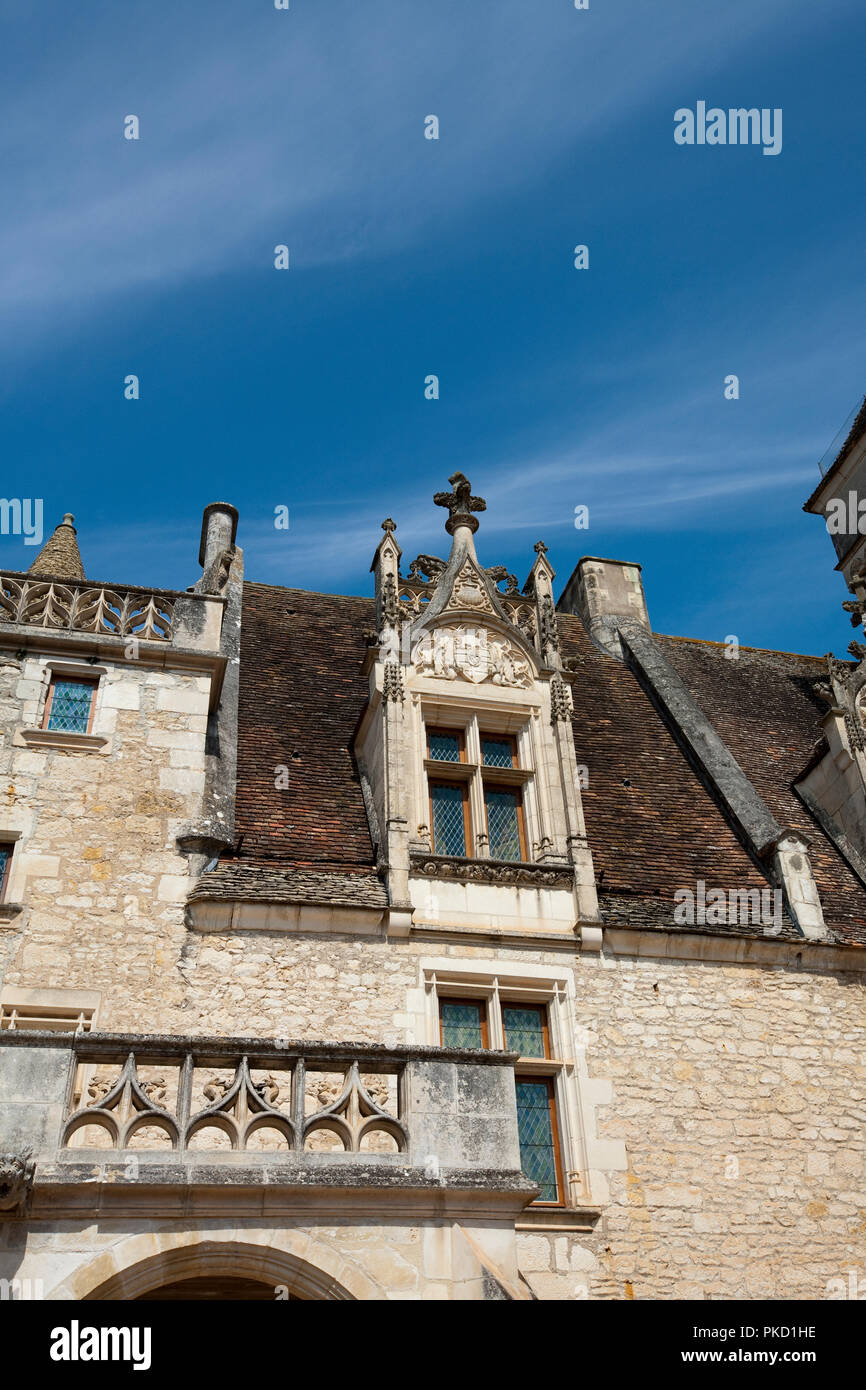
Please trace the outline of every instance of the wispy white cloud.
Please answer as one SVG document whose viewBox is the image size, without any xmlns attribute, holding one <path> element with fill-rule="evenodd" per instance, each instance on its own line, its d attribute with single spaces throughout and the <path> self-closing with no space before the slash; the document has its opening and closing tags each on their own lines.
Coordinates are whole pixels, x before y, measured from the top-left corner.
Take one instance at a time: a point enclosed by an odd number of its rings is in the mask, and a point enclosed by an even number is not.
<svg viewBox="0 0 866 1390">
<path fill-rule="evenodd" d="M 467 214 L 479 200 L 525 185 L 576 141 L 602 141 L 616 132 L 676 74 L 687 91 L 694 74 L 791 18 L 788 0 L 731 0 L 723 7 L 695 7 L 690 0 L 669 0 L 664 10 L 633 0 L 594 18 L 591 44 L 576 11 L 544 11 L 521 0 L 419 7 L 388 0 L 373 7 L 335 0 L 327 9 L 251 16 L 246 7 L 152 8 L 133 33 L 128 12 L 108 6 L 63 36 L 63 17 L 52 20 L 65 42 L 45 49 L 43 17 L 22 52 L 32 63 L 26 82 L 10 81 L 0 102 L 0 142 L 7 216 L 0 234 L 0 293 L 8 327 L 38 326 L 48 311 L 65 306 L 89 314 L 117 291 L 170 286 L 227 269 L 266 267 L 275 242 L 289 240 L 299 268 L 391 252 Z M 422 141 L 422 117 L 435 108 L 443 123 L 439 146 Z M 132 111 L 142 119 L 141 141 L 122 140 L 121 119 Z"/>
</svg>

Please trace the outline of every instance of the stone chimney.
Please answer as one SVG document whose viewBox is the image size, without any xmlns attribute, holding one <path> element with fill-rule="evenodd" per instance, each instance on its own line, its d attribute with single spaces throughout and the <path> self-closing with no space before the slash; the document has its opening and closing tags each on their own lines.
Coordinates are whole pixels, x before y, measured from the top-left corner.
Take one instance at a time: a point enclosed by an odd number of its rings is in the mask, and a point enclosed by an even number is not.
<svg viewBox="0 0 866 1390">
<path fill-rule="evenodd" d="M 203 569 L 203 575 L 195 587 L 196 591 L 216 594 L 221 593 L 225 585 L 234 553 L 239 511 L 232 505 L 222 502 L 214 502 L 204 508 L 199 555 L 199 563 Z"/>
<path fill-rule="evenodd" d="M 558 611 L 575 614 L 580 617 L 593 639 L 614 655 L 621 658 L 623 654 L 617 631 L 618 624 L 634 621 L 647 630 L 651 631 L 639 564 L 585 556 L 578 563 L 557 604 Z"/>
</svg>

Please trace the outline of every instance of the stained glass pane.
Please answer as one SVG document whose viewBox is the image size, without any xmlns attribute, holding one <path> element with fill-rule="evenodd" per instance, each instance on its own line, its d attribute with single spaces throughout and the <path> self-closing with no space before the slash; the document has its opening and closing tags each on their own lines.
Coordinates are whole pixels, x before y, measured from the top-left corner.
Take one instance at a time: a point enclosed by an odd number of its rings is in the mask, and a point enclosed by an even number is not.
<svg viewBox="0 0 866 1390">
<path fill-rule="evenodd" d="M 509 1005 L 503 1004 L 502 1010 L 507 1050 L 518 1052 L 523 1057 L 539 1058 L 546 1056 L 545 1049 L 544 1028 L 545 1014 L 543 1008 Z"/>
<path fill-rule="evenodd" d="M 484 1047 L 482 1028 L 482 1005 L 473 1001 L 461 1002 L 441 1001 L 441 1029 L 443 1046 L 480 1049 Z"/>
<path fill-rule="evenodd" d="M 460 762 L 460 743 L 458 734 L 430 732 L 429 737 L 429 758 L 441 761 Z"/>
<path fill-rule="evenodd" d="M 555 1150 L 548 1083 L 528 1080 L 517 1080 L 516 1085 L 519 1139 L 522 1171 L 541 1189 L 536 1201 L 557 1202 L 559 1198 L 556 1176 Z"/>
<path fill-rule="evenodd" d="M 465 831 L 463 807 L 463 793 L 460 785 L 444 784 L 434 784 L 431 788 L 432 814 L 433 852 L 437 854 L 463 857 L 466 853 Z"/>
<path fill-rule="evenodd" d="M 518 801 L 519 793 L 511 790 L 487 788 L 485 790 L 490 856 L 495 859 L 516 861 L 521 859 L 521 850 L 518 826 Z"/>
<path fill-rule="evenodd" d="M 11 855 L 11 851 L 9 845 L 0 845 L 0 888 L 2 888 L 4 878 Z"/>
<path fill-rule="evenodd" d="M 48 724 L 48 729 L 66 732 L 87 732 L 93 691 L 93 684 L 89 682 L 57 679 L 54 683 L 52 700 Z"/>
<path fill-rule="evenodd" d="M 513 766 L 513 753 L 511 741 L 483 738 L 482 743 L 482 760 L 484 765 L 495 767 L 505 767 L 509 768 Z"/>
</svg>

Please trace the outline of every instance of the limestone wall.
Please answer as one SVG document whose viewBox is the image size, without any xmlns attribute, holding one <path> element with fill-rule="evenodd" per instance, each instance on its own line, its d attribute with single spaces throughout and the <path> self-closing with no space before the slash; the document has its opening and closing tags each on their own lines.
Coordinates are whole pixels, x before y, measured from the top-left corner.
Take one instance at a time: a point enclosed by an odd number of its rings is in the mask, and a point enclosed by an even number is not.
<svg viewBox="0 0 866 1390">
<path fill-rule="evenodd" d="M 572 977 L 574 1082 L 581 1097 L 584 1155 L 595 1133 L 599 1154 L 624 1146 L 625 1160 L 595 1174 L 586 1197 L 604 1213 L 593 1231 L 519 1233 L 519 1267 L 542 1298 L 823 1298 L 830 1282 L 855 1268 L 866 1274 L 866 1152 L 866 986 L 861 972 L 819 971 L 759 964 L 614 956 L 608 951 L 597 957 L 494 946 L 242 934 L 190 938 L 182 967 L 187 983 L 183 1012 L 142 1016 L 140 1027 L 183 1026 L 191 1031 L 425 1043 L 421 962 L 432 956 L 453 958 L 455 971 L 484 966 L 515 978 L 527 969 Z"/>
<path fill-rule="evenodd" d="M 0 830 L 19 832 L 7 898 L 25 904 L 25 912 L 8 925 L 0 921 L 0 964 L 10 932 L 16 934 L 16 947 L 8 951 L 1 984 L 37 988 L 62 986 L 101 992 L 98 1026 L 103 1029 L 135 1029 L 144 1013 L 160 1013 L 182 1004 L 182 984 L 176 965 L 184 945 L 183 904 L 190 885 L 187 860 L 177 852 L 174 840 L 180 826 L 200 815 L 204 782 L 204 752 L 210 676 L 158 671 L 138 663 L 97 665 L 102 674 L 92 731 L 106 740 L 100 749 L 27 747 L 20 732 L 39 724 L 49 673 L 45 662 L 33 655 L 19 662 L 6 658 L 0 666 L 0 765 L 3 782 Z"/>
<path fill-rule="evenodd" d="M 340 1198 L 331 1198 L 331 1216 L 272 1218 L 262 1225 L 260 1217 L 191 1218 L 184 1222 L 104 1219 L 81 1230 L 68 1221 L 60 1233 L 43 1224 L 8 1224 L 0 1250 L 0 1278 L 19 1281 L 37 1297 L 79 1300 L 103 1289 L 102 1296 L 128 1300 L 163 1282 L 198 1277 L 212 1270 L 259 1280 L 273 1288 L 275 1300 L 285 1298 L 288 1288 L 304 1297 L 337 1297 L 368 1301 L 407 1300 L 439 1301 L 501 1298 L 504 1294 L 484 1276 L 492 1273 L 515 1297 L 529 1296 L 515 1274 L 513 1232 L 508 1224 L 437 1218 L 412 1221 L 378 1212 L 375 1219 L 358 1219 L 340 1211 Z"/>
<path fill-rule="evenodd" d="M 523 1233 L 518 1241 L 520 1266 L 541 1297 L 822 1299 L 833 1295 L 833 1280 L 848 1280 L 848 1270 L 866 1273 L 866 1073 L 864 976 L 713 962 L 607 957 L 581 972 L 579 1023 L 585 1029 L 590 1072 L 613 1081 L 613 1100 L 600 1117 L 600 1133 L 626 1142 L 628 1167 L 609 1174 L 610 1200 L 596 1235 L 584 1239 Z"/>
</svg>

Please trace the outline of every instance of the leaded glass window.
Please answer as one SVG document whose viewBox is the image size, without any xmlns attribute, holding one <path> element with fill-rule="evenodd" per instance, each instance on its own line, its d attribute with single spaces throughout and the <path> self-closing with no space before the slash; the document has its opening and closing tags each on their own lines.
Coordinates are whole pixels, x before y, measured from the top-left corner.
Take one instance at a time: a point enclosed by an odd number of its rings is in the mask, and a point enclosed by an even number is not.
<svg viewBox="0 0 866 1390">
<path fill-rule="evenodd" d="M 520 793 L 511 789 L 485 786 L 484 792 L 487 817 L 490 856 L 495 859 L 519 861 L 522 857 L 519 817 Z"/>
<path fill-rule="evenodd" d="M 514 765 L 513 746 L 510 739 L 497 739 L 483 736 L 481 743 L 482 749 L 482 760 L 484 765 L 490 767 L 510 768 Z"/>
<path fill-rule="evenodd" d="M 522 1170 L 540 1189 L 536 1202 L 558 1203 L 560 1199 L 555 1131 L 555 1115 L 552 1085 L 547 1079 L 517 1078 L 516 1085 L 518 1128 Z"/>
<path fill-rule="evenodd" d="M 503 1004 L 502 1011 L 506 1048 L 528 1058 L 540 1058 L 548 1055 L 546 1009 L 520 1004 Z"/>
<path fill-rule="evenodd" d="M 433 853 L 448 856 L 465 857 L 467 852 L 464 809 L 465 791 L 460 783 L 431 783 L 430 790 L 432 813 Z"/>
<path fill-rule="evenodd" d="M 447 1047 L 483 1049 L 487 1047 L 486 1020 L 485 1007 L 482 1002 L 469 1000 L 440 1000 L 441 1045 Z"/>
<path fill-rule="evenodd" d="M 12 846 L 7 843 L 5 844 L 0 844 L 0 897 L 2 897 L 11 860 L 12 852 Z"/>
<path fill-rule="evenodd" d="M 432 760 L 452 762 L 460 762 L 460 734 L 432 731 L 429 734 L 429 756 Z"/>
<path fill-rule="evenodd" d="M 93 682 L 81 680 L 55 678 L 52 685 L 51 702 L 47 727 L 50 730 L 75 733 L 86 733 L 88 729 L 94 686 Z"/>
</svg>

